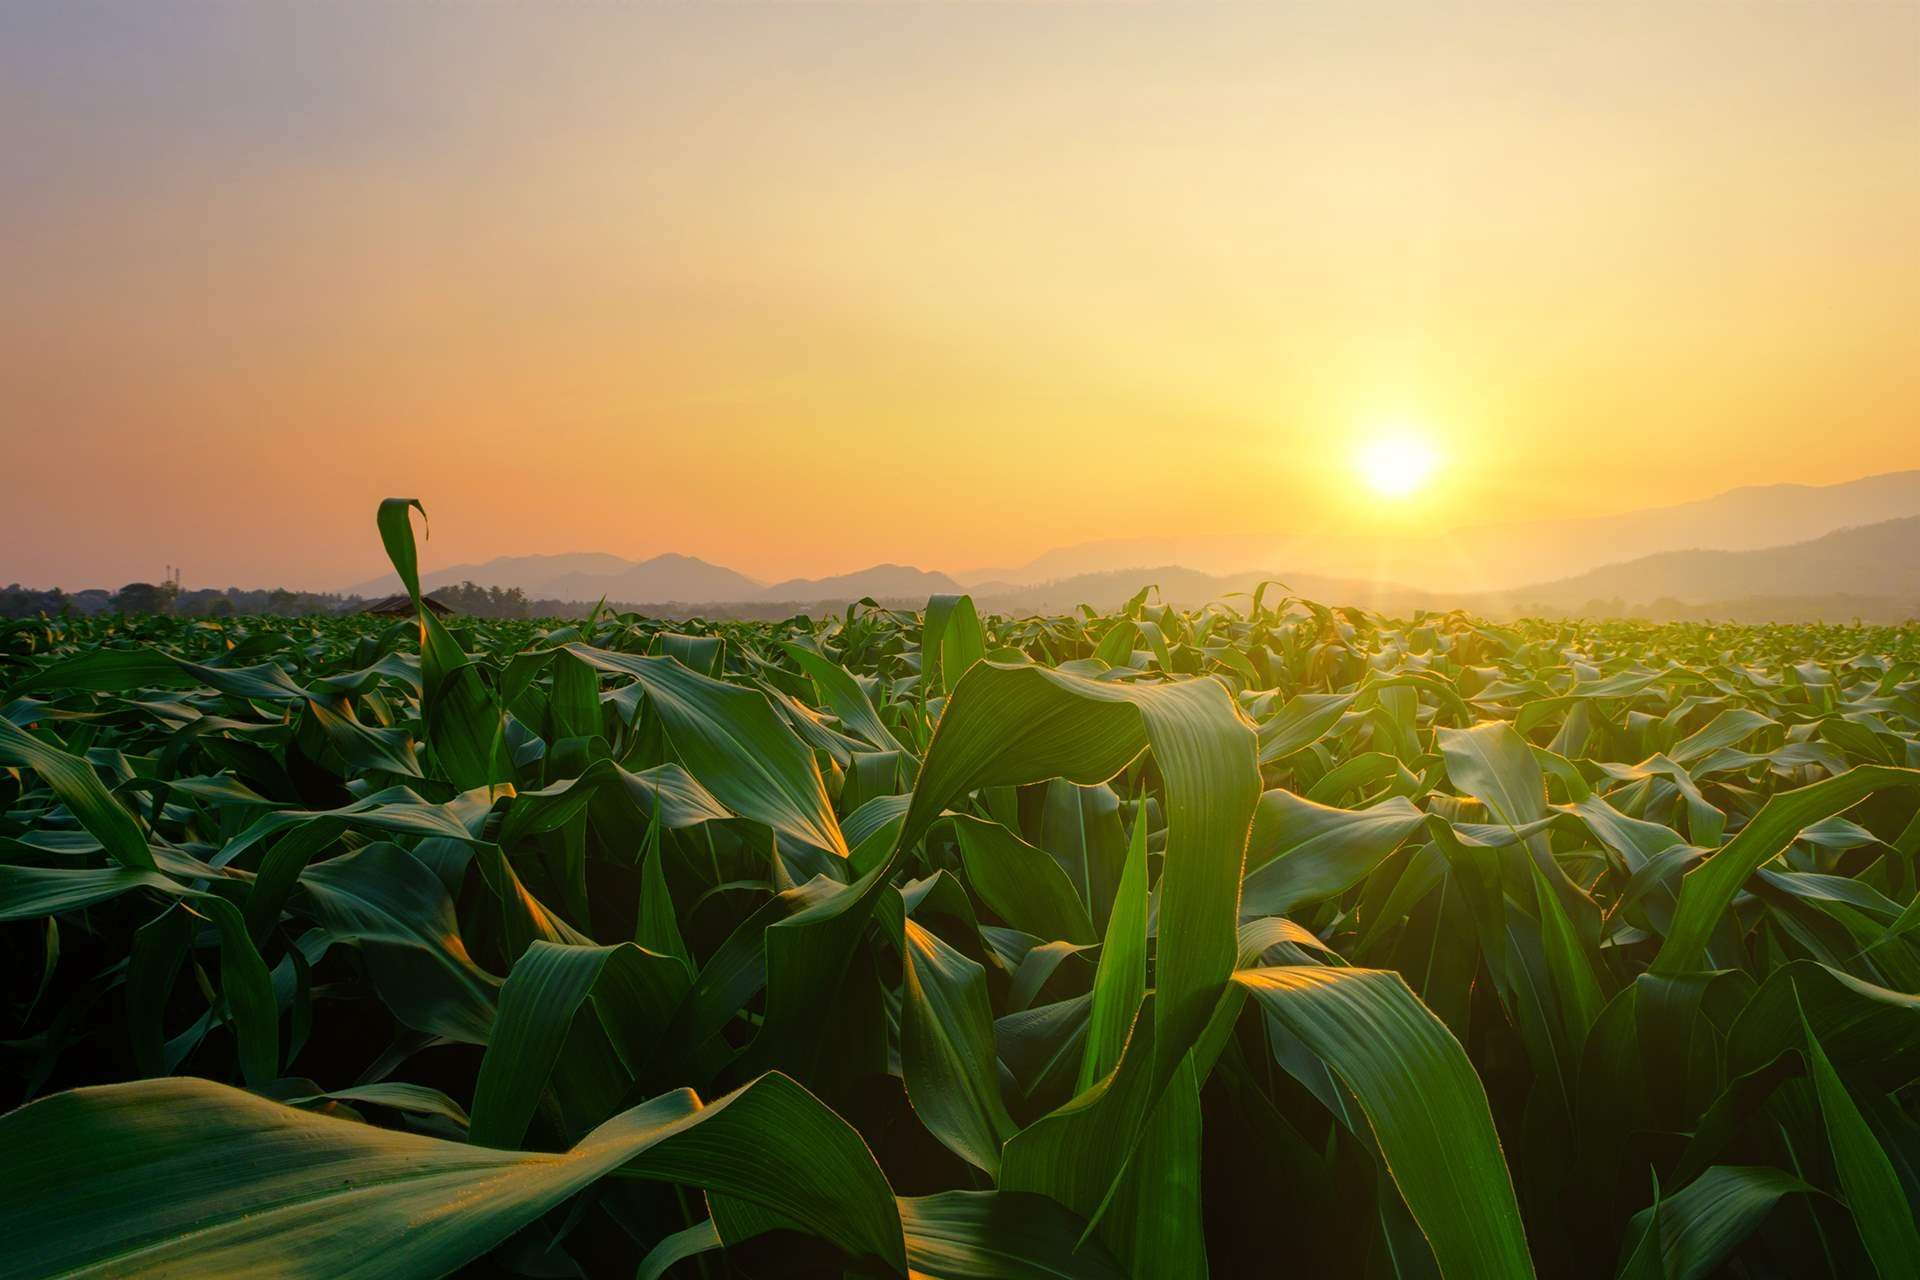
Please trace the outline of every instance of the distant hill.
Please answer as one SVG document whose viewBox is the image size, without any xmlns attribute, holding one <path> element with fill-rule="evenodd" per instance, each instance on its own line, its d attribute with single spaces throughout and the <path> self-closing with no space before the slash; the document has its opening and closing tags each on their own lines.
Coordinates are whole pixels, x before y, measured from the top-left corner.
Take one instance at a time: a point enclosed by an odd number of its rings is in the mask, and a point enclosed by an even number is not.
<svg viewBox="0 0 1920 1280">
<path fill-rule="evenodd" d="M 1902 617 L 1920 612 L 1920 518 L 1912 516 L 1846 529 L 1788 545 L 1741 551 L 1701 550 L 1669 551 L 1604 566 L 1573 576 L 1521 588 L 1472 604 L 1506 613 L 1536 605 L 1575 611 L 1595 601 L 1621 601 L 1630 606 L 1665 600 L 1697 605 L 1713 602 L 1739 602 L 1751 609 L 1758 601 L 1847 597 L 1876 615 L 1884 608 Z"/>
<path fill-rule="evenodd" d="M 469 581 L 485 587 L 519 587 L 530 599 L 587 602 L 598 600 L 684 604 L 806 603 L 874 598 L 917 598 L 961 591 L 959 584 L 944 574 L 896 564 L 880 564 L 856 572 L 815 579 L 797 578 L 767 585 L 731 569 L 689 556 L 668 553 L 638 562 L 600 552 L 553 555 L 502 557 L 479 564 L 461 564 L 422 574 L 422 588 L 429 591 Z M 346 588 L 344 594 L 376 598 L 402 590 L 397 577 L 391 574 Z"/>
<path fill-rule="evenodd" d="M 1358 606 L 1395 615 L 1460 608 L 1497 619 L 1525 615 L 1629 615 L 1659 620 L 1844 621 L 1898 622 L 1920 615 L 1920 515 L 1842 530 L 1793 544 L 1742 551 L 1688 550 L 1662 552 L 1503 592 L 1436 591 L 1360 578 L 1275 570 L 1214 574 L 1175 564 L 1078 574 L 1042 583 L 978 582 L 967 588 L 984 611 L 1014 615 L 1061 613 L 1084 603 L 1103 610 L 1119 607 L 1144 586 L 1154 586 L 1153 601 L 1189 608 L 1224 600 L 1244 609 L 1253 590 L 1267 580 L 1269 604 L 1288 593 L 1333 605 Z M 547 582 L 562 588 L 528 594 L 584 606 L 604 597 L 617 607 L 663 616 L 779 618 L 798 610 L 838 609 L 865 596 L 898 606 L 918 607 L 931 595 L 963 590 L 949 575 L 893 564 L 820 579 L 791 579 L 762 588 L 732 571 L 685 557 L 668 557 L 633 565 L 615 575 L 587 574 Z M 748 584 L 729 595 L 697 599 L 688 594 L 732 581 Z M 458 566 L 426 579 L 466 574 L 489 566 Z M 650 590 L 650 581 L 671 583 L 672 592 Z M 645 577 L 650 565 L 661 571 L 655 580 Z"/>
<path fill-rule="evenodd" d="M 1264 596 L 1269 605 L 1288 594 L 1339 605 L 1353 605 L 1390 612 L 1445 607 L 1439 597 L 1398 585 L 1316 575 L 1260 571 L 1234 574 L 1211 574 L 1180 566 L 1162 566 L 1154 568 L 1117 570 L 1076 575 L 1051 582 L 1028 585 L 990 583 L 974 588 L 976 603 L 989 611 L 1003 613 L 1059 613 L 1084 603 L 1103 610 L 1121 606 L 1144 586 L 1156 587 L 1151 601 L 1188 608 L 1234 596 L 1249 596 L 1262 581 L 1272 582 Z M 1244 610 L 1250 602 L 1245 599 L 1234 602 Z"/>
<path fill-rule="evenodd" d="M 1737 488 L 1700 501 L 1603 517 L 1486 525 L 1458 530 L 1434 542 L 1444 567 L 1427 576 L 1408 571 L 1412 559 L 1381 561 L 1383 577 L 1468 590 L 1502 590 L 1522 583 L 1565 578 L 1608 565 L 1672 551 L 1749 551 L 1802 543 L 1839 530 L 1920 515 L 1920 471 L 1904 471 L 1825 486 L 1786 484 Z M 1486 565 L 1478 581 L 1470 579 L 1474 565 Z"/>
<path fill-rule="evenodd" d="M 1121 605 L 1146 583 L 1160 588 L 1155 599 L 1185 607 L 1250 593 L 1262 579 L 1285 583 L 1268 589 L 1268 600 L 1290 593 L 1333 605 L 1354 605 L 1393 614 L 1462 608 L 1494 618 L 1536 613 L 1616 613 L 1665 619 L 1723 619 L 1741 621 L 1863 620 L 1893 622 L 1920 616 L 1920 515 L 1842 530 L 1788 545 L 1736 551 L 1702 550 L 1667 551 L 1504 592 L 1476 593 L 1424 590 L 1397 583 L 1283 571 L 1210 574 L 1177 565 L 1081 574 L 1042 584 L 981 583 L 974 589 L 977 603 L 993 612 L 1059 613 L 1084 602 L 1105 610 Z"/>
<path fill-rule="evenodd" d="M 1698 501 L 1607 516 L 1487 524 L 1395 538 L 1279 534 L 1107 539 L 1054 549 L 1018 567 L 983 569 L 956 575 L 965 583 L 1026 586 L 1089 574 L 1173 564 L 1215 575 L 1234 575 L 1273 565 L 1331 578 L 1406 583 L 1431 591 L 1464 592 L 1506 591 L 1661 552 L 1682 549 L 1751 550 L 1804 541 L 1844 528 L 1920 514 L 1920 471 L 1901 471 L 1825 486 L 1790 484 L 1741 487 Z"/>
<path fill-rule="evenodd" d="M 935 594 L 958 593 L 962 587 L 946 574 L 895 564 L 879 564 L 858 572 L 816 579 L 790 579 L 765 587 L 753 598 L 772 601 L 856 600 L 862 598 L 922 598 Z"/>
<path fill-rule="evenodd" d="M 604 595 L 609 598 L 705 601 L 751 598 L 762 584 L 736 571 L 689 556 L 668 554 L 637 562 L 606 553 L 569 553 L 550 555 L 504 556 L 479 564 L 460 564 L 422 574 L 422 588 L 427 591 L 468 581 L 484 587 L 519 587 L 531 598 L 596 600 Z M 396 575 L 388 574 L 345 589 L 345 594 L 376 598 L 403 589 Z"/>
<path fill-rule="evenodd" d="M 567 574 L 543 582 L 538 589 L 523 587 L 529 596 L 576 600 L 619 599 L 657 599 L 695 602 L 747 598 L 758 592 L 761 584 L 737 571 L 686 555 L 664 554 L 608 572 Z"/>
<path fill-rule="evenodd" d="M 840 605 L 865 597 L 894 602 L 922 602 L 930 595 L 967 590 L 987 609 L 1038 614 L 1086 603 L 1107 609 L 1123 602 L 1145 583 L 1158 583 L 1165 601 L 1189 606 L 1250 589 L 1262 579 L 1279 579 L 1301 596 L 1393 612 L 1458 606 L 1502 617 L 1534 608 L 1577 613 L 1597 601 L 1701 610 L 1720 605 L 1725 617 L 1905 617 L 1920 601 L 1920 471 L 1904 471 L 1827 486 L 1787 484 L 1734 489 L 1700 501 L 1603 517 L 1491 524 L 1402 540 L 1260 535 L 1106 539 L 1052 550 L 1020 566 L 951 574 L 886 562 L 847 574 L 764 583 L 724 566 L 672 553 L 637 562 L 602 553 L 502 557 L 479 564 L 461 564 L 422 575 L 428 591 L 470 580 L 482 586 L 519 587 L 532 599 L 633 604 L 759 615 L 780 606 Z M 346 588 L 348 594 L 377 598 L 401 589 L 391 574 Z"/>
<path fill-rule="evenodd" d="M 483 587 L 512 587 L 574 573 L 606 573 L 627 566 L 630 562 L 620 557 L 605 553 L 584 552 L 548 555 L 504 556 L 482 563 L 464 563 L 422 574 L 422 585 L 425 591 L 470 580 Z M 400 592 L 403 588 L 397 575 L 390 572 L 343 588 L 341 594 L 377 598 Z"/>
<path fill-rule="evenodd" d="M 1131 571 L 1152 566 L 1178 566 L 1216 577 L 1258 570 L 1261 566 L 1291 563 L 1290 552 L 1299 540 L 1280 535 L 1197 535 L 1181 537 L 1139 537 L 1102 539 L 1050 550 L 1016 567 L 978 569 L 953 575 L 971 589 L 1030 586 L 1119 571 Z"/>
</svg>

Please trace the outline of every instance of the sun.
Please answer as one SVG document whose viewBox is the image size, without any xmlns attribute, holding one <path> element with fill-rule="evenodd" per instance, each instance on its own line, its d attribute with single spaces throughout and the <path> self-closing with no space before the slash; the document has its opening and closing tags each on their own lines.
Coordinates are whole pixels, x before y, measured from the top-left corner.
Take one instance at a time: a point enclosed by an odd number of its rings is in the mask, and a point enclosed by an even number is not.
<svg viewBox="0 0 1920 1280">
<path fill-rule="evenodd" d="M 1382 497 L 1401 499 L 1415 494 L 1427 484 L 1438 464 L 1438 456 L 1430 444 L 1417 434 L 1405 430 L 1374 437 L 1363 444 L 1355 456 L 1356 468 L 1370 489 Z"/>
</svg>

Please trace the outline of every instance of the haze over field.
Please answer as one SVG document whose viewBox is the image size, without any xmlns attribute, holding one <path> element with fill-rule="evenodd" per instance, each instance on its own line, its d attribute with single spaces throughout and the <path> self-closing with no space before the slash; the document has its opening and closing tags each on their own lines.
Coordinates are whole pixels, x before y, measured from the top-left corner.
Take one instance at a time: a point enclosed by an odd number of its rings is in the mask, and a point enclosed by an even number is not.
<svg viewBox="0 0 1920 1280">
<path fill-rule="evenodd" d="M 1 580 L 108 588 L 183 565 L 187 584 L 336 588 L 376 574 L 358 522 L 378 496 L 418 493 L 435 513 L 429 565 L 600 550 L 568 593 L 661 555 L 692 556 L 767 586 L 900 563 L 975 582 L 1039 580 L 1166 562 L 1216 574 L 1268 567 L 1455 591 L 1511 589 L 1670 549 L 1786 545 L 1838 527 L 1774 484 L 1823 485 L 1920 466 L 1920 325 L 1919 8 L 1909 4 L 1593 5 L 1378 3 L 1326 5 L 226 5 L 125 3 L 0 5 L 0 243 L 9 300 L 0 310 Z M 1749 487 L 1737 540 L 1671 511 L 1651 530 L 1635 515 Z M 676 561 L 627 586 L 690 595 L 707 571 Z M 1845 524 L 1913 513 L 1866 499 Z"/>
<path fill-rule="evenodd" d="M 1397 1280 L 1920 1280 L 1920 0 L 0 0 L 0 1278 L 84 1275 L 1202 1280 L 1275 1274 Z"/>
<path fill-rule="evenodd" d="M 1192 606 L 1278 578 L 1299 595 L 1392 610 L 1465 607 L 1507 616 L 1536 608 L 1577 612 L 1595 600 L 1642 606 L 1657 600 L 1752 610 L 1769 599 L 1789 617 L 1866 615 L 1895 621 L 1920 609 L 1920 472 L 1905 472 L 1823 487 L 1786 485 L 1736 490 L 1697 502 L 1615 516 L 1483 526 L 1399 539 L 1161 538 L 1115 539 L 1055 549 L 1014 568 L 943 572 L 885 563 L 838 577 L 762 583 L 724 566 L 673 553 L 634 563 L 603 553 L 506 557 L 429 569 L 422 582 L 429 591 L 471 581 L 485 587 L 517 587 L 536 600 L 731 606 L 880 599 L 911 600 L 965 589 L 988 606 L 1020 611 L 1066 610 L 1082 602 L 1110 608 L 1151 582 L 1168 601 Z M 389 573 L 344 587 L 349 594 L 379 597 L 401 589 Z"/>
</svg>

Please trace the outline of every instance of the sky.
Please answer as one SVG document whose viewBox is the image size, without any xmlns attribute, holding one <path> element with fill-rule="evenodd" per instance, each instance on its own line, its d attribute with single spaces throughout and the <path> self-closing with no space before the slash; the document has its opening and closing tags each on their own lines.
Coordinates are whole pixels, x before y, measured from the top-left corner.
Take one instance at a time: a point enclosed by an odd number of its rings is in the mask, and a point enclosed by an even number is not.
<svg viewBox="0 0 1920 1280">
<path fill-rule="evenodd" d="M 372 514 L 384 495 L 419 496 L 432 519 L 423 565 L 572 550 L 694 554 L 767 579 L 843 572 L 882 560 L 953 569 L 1020 563 L 1052 547 L 1096 538 L 1402 528 L 1623 511 L 1776 480 L 1824 483 L 1920 465 L 1920 4 L 1912 0 L 1250 3 L 655 3 L 648 0 L 0 1 L 0 582 L 108 588 L 180 565 L 187 586 L 341 587 L 384 568 Z M 1434 457 L 1432 482 L 1392 498 L 1355 468 L 1383 439 L 1410 439 Z"/>
</svg>

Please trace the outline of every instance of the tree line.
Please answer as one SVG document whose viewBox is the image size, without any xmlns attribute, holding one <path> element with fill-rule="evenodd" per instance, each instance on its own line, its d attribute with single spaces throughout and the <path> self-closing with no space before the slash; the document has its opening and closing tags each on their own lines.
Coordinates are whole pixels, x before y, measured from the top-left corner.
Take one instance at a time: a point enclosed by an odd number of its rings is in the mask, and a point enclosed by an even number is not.
<svg viewBox="0 0 1920 1280">
<path fill-rule="evenodd" d="M 37 589 L 14 583 L 0 589 L 0 617 L 17 618 L 103 613 L 212 617 L 245 614 L 287 616 L 328 615 L 360 609 L 370 602 L 360 596 L 286 589 L 205 588 L 185 590 L 172 583 L 130 582 L 116 590 L 92 589 L 69 593 L 59 588 Z M 559 601 L 530 601 L 520 588 L 482 587 L 470 581 L 431 592 L 434 597 L 459 613 L 484 618 L 521 618 L 558 615 L 572 611 L 571 606 Z"/>
</svg>

